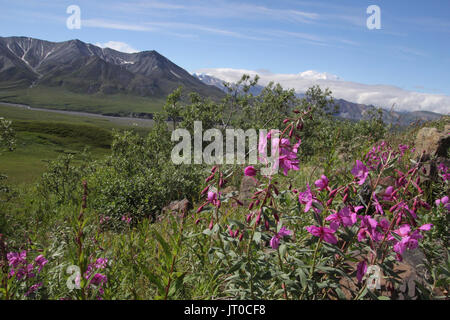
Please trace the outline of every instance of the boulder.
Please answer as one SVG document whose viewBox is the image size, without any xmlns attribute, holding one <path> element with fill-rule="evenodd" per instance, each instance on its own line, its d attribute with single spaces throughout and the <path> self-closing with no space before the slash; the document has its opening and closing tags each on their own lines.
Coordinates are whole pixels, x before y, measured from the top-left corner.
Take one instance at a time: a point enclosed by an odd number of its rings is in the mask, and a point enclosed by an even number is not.
<svg viewBox="0 0 450 320">
<path fill-rule="evenodd" d="M 173 201 L 168 205 L 162 209 L 163 212 L 174 213 L 184 213 L 188 211 L 190 207 L 190 203 L 185 197 L 183 200 L 175 201 Z"/>
<path fill-rule="evenodd" d="M 447 157 L 448 151 L 450 147 L 450 125 L 446 125 L 443 131 L 439 131 L 435 128 L 431 128 L 427 127 L 420 129 L 416 136 L 415 143 L 415 155 L 418 157 L 422 157 L 422 161 L 426 161 L 431 157 Z"/>
</svg>

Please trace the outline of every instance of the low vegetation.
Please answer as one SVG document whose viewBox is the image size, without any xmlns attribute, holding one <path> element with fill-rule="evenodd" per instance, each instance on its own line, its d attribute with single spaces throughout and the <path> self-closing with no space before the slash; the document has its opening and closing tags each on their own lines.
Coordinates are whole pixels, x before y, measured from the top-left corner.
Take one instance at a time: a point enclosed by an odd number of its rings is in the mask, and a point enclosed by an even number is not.
<svg viewBox="0 0 450 320">
<path fill-rule="evenodd" d="M 27 186 L 8 183 L 3 178 L 0 193 L 0 260 L 1 268 L 0 297 L 4 299 L 370 299 L 408 299 L 401 287 L 403 280 L 400 265 L 410 251 L 419 250 L 424 253 L 426 274 L 416 282 L 414 297 L 424 299 L 448 299 L 450 261 L 448 257 L 448 180 L 450 172 L 444 164 L 439 164 L 432 184 L 426 183 L 424 163 L 415 157 L 411 138 L 414 128 L 399 132 L 385 126 L 378 112 L 357 123 L 331 117 L 335 109 L 330 91 L 312 87 L 301 100 L 293 92 L 270 83 L 257 98 L 248 92 L 258 81 L 245 75 L 221 102 L 212 101 L 191 93 L 188 102 L 181 101 L 181 91 L 177 90 L 169 96 L 163 109 L 154 116 L 154 126 L 146 131 L 120 130 L 85 124 L 23 119 L 0 122 L 1 162 L 9 155 L 20 151 L 19 141 L 61 137 L 61 149 L 71 145 L 77 152 L 64 152 L 46 164 L 45 172 Z M 193 121 L 202 121 L 203 128 L 279 129 L 280 140 L 271 146 L 280 150 L 280 167 L 277 174 L 262 175 L 262 165 L 174 165 L 169 157 L 176 143 L 171 140 L 171 128 L 185 128 L 193 134 Z M 191 205 L 173 210 L 163 209 L 168 203 L 186 198 Z M 247 198 L 238 191 L 243 178 L 254 186 Z M 442 128 L 450 122 L 448 116 L 428 125 Z M 270 136 L 259 140 L 261 152 L 269 141 Z M 83 143 L 92 146 L 91 152 L 80 149 Z M 378 288 L 372 286 L 372 279 L 381 280 Z M 373 270 L 379 274 L 378 278 L 371 275 Z"/>
</svg>

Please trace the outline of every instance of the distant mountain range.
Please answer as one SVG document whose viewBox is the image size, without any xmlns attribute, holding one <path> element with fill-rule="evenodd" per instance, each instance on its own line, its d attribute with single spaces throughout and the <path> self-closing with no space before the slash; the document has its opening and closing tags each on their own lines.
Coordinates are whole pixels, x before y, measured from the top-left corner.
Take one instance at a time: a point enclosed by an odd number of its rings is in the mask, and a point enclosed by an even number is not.
<svg viewBox="0 0 450 320">
<path fill-rule="evenodd" d="M 0 37 L 0 101 L 29 104 L 33 106 L 119 115 L 128 115 L 132 113 L 148 114 L 161 108 L 166 96 L 179 86 L 183 86 L 185 92 L 196 92 L 203 96 L 218 99 L 224 96 L 226 91 L 222 80 L 205 74 L 191 74 L 154 50 L 135 53 L 125 53 L 107 48 L 103 48 L 77 40 L 61 42 L 52 42 L 26 37 Z M 419 111 L 406 113 L 390 112 L 385 110 L 383 115 L 386 122 L 391 123 L 397 122 L 404 125 L 417 120 L 431 120 L 439 118 L 439 114 Z M 361 120 L 373 106 L 369 106 L 338 99 L 337 101 L 341 110 L 337 116 L 353 120 Z M 251 94 L 258 95 L 264 87 L 258 85 L 251 89 Z M 296 93 L 301 97 L 304 93 Z M 150 108 L 149 102 L 154 103 Z"/>
<path fill-rule="evenodd" d="M 386 123 L 403 125 L 408 125 L 416 121 L 426 121 L 439 119 L 442 115 L 440 114 L 427 111 L 399 112 L 382 109 L 383 113 L 383 121 Z M 335 116 L 354 121 L 356 121 L 367 118 L 369 111 L 376 108 L 372 105 L 368 105 L 355 103 L 342 99 L 335 99 L 335 103 L 339 106 L 339 112 Z M 223 85 L 224 81 L 208 74 L 200 73 L 194 73 L 193 75 L 206 84 L 215 86 L 220 89 L 226 92 L 225 86 Z M 253 95 L 257 95 L 261 93 L 264 87 L 260 85 L 255 85 L 250 91 Z M 300 98 L 304 97 L 304 93 L 298 93 L 297 91 L 296 96 Z"/>
<path fill-rule="evenodd" d="M 57 43 L 26 37 L 0 37 L 0 86 L 11 88 L 32 87 L 60 87 L 76 93 L 89 94 L 101 93 L 106 94 L 115 94 L 120 93 L 151 97 L 165 97 L 182 84 L 187 91 L 195 91 L 204 96 L 220 96 L 224 94 L 215 87 L 206 85 L 156 51 L 145 51 L 137 53 L 125 53 L 107 48 L 103 48 L 77 40 L 73 40 Z"/>
</svg>

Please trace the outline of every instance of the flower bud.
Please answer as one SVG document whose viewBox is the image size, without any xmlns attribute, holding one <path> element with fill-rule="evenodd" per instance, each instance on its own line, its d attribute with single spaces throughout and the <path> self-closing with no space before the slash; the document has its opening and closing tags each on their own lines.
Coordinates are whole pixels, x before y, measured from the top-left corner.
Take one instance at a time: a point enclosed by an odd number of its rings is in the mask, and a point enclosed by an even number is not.
<svg viewBox="0 0 450 320">
<path fill-rule="evenodd" d="M 334 198 L 330 198 L 326 203 L 327 208 L 328 207 L 331 206 L 332 202 L 333 202 Z"/>
<path fill-rule="evenodd" d="M 256 225 L 259 225 L 261 218 L 261 210 L 260 212 L 259 210 L 258 215 L 256 219 Z"/>
<path fill-rule="evenodd" d="M 343 201 L 344 204 L 347 200 L 348 198 L 348 193 L 347 192 L 344 196 L 342 201 Z"/>
<path fill-rule="evenodd" d="M 205 202 L 204 204 L 203 204 L 198 208 L 196 212 L 198 213 L 201 212 L 206 204 Z"/>
<path fill-rule="evenodd" d="M 209 185 L 203 189 L 201 193 L 201 195 L 203 195 L 208 192 L 210 185 Z"/>
<path fill-rule="evenodd" d="M 334 197 L 336 194 L 338 190 L 339 189 L 333 189 L 329 194 L 329 198 L 334 198 Z"/>
<path fill-rule="evenodd" d="M 273 214 L 276 221 L 278 222 L 279 221 L 279 217 L 277 213 L 276 212 Z"/>
<path fill-rule="evenodd" d="M 209 226 L 209 230 L 212 230 L 213 229 L 213 225 L 214 225 L 213 223 L 213 219 L 211 219 Z"/>
</svg>

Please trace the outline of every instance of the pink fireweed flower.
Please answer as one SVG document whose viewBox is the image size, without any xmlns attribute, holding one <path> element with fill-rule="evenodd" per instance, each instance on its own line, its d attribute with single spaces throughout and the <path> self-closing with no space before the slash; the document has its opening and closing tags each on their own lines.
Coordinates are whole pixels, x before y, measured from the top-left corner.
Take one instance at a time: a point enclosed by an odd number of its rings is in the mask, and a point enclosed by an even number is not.
<svg viewBox="0 0 450 320">
<path fill-rule="evenodd" d="M 405 152 L 409 149 L 409 146 L 407 145 L 399 144 L 399 146 L 398 147 L 401 154 L 401 156 L 403 156 Z"/>
<path fill-rule="evenodd" d="M 42 282 L 38 282 L 40 283 L 37 283 L 31 286 L 27 292 L 26 291 L 25 296 L 28 296 L 33 293 L 37 290 L 43 285 Z"/>
<path fill-rule="evenodd" d="M 282 227 L 279 231 L 279 232 L 274 235 L 271 239 L 270 242 L 270 246 L 274 249 L 278 249 L 280 241 L 283 237 L 290 236 L 292 233 L 293 232 L 289 230 L 285 228 L 287 227 Z"/>
<path fill-rule="evenodd" d="M 93 278 L 92 278 L 90 283 L 94 285 L 99 285 L 107 282 L 107 276 L 99 273 L 96 273 Z M 86 279 L 89 279 L 89 277 L 86 277 Z"/>
<path fill-rule="evenodd" d="M 443 163 L 440 163 L 438 167 L 438 170 L 441 177 L 443 181 L 445 181 L 450 180 L 450 173 L 447 166 Z"/>
<path fill-rule="evenodd" d="M 328 185 L 329 181 L 327 177 L 324 175 L 322 175 L 321 178 L 315 181 L 315 185 L 318 189 L 318 191 L 321 191 L 325 189 L 329 189 Z"/>
<path fill-rule="evenodd" d="M 106 258 L 98 258 L 94 264 L 95 268 L 100 269 L 105 269 L 107 267 L 108 259 Z"/>
<path fill-rule="evenodd" d="M 349 207 L 344 207 L 344 208 L 339 211 L 339 212 L 332 214 L 325 218 L 326 221 L 331 221 L 330 226 L 331 229 L 335 231 L 342 225 L 343 227 L 352 226 L 356 221 L 356 214 L 355 214 L 351 211 Z"/>
<path fill-rule="evenodd" d="M 244 170 L 244 174 L 245 176 L 249 176 L 252 177 L 256 175 L 256 169 L 252 166 L 247 166 Z"/>
<path fill-rule="evenodd" d="M 271 139 L 272 154 L 278 153 L 278 159 L 274 159 L 275 162 L 272 169 L 276 170 L 280 167 L 283 168 L 283 174 L 286 175 L 290 169 L 296 171 L 300 169 L 298 168 L 299 161 L 297 157 L 298 148 L 301 143 L 300 139 L 296 144 L 292 146 L 289 139 L 284 138 L 272 137 L 280 134 L 278 130 L 271 130 L 264 138 L 264 134 L 260 134 L 259 144 L 258 149 L 260 157 L 259 160 L 264 163 L 268 165 L 267 150 L 266 152 L 268 139 Z"/>
<path fill-rule="evenodd" d="M 209 191 L 207 197 L 207 202 L 212 204 L 213 205 L 217 207 L 220 207 L 221 202 L 220 201 L 218 198 L 219 198 L 221 194 L 220 192 L 218 193 L 211 191 Z"/>
<path fill-rule="evenodd" d="M 396 240 L 393 235 L 389 235 L 388 240 L 394 241 L 393 251 L 396 252 L 398 261 L 402 261 L 402 255 L 406 249 L 412 250 L 418 248 L 418 240 L 424 237 L 420 233 L 420 231 L 427 231 L 431 229 L 433 225 L 431 224 L 427 224 L 423 225 L 416 230 L 412 232 L 410 225 L 405 224 L 401 226 L 400 225 L 399 229 L 392 231 L 401 237 L 401 241 Z"/>
<path fill-rule="evenodd" d="M 39 255 L 39 256 L 35 258 L 35 261 L 38 266 L 38 270 L 39 274 L 41 272 L 43 267 L 48 263 L 48 261 L 43 255 Z"/>
<path fill-rule="evenodd" d="M 7 253 L 7 257 L 8 263 L 11 268 L 8 274 L 8 277 L 12 277 L 14 276 L 19 280 L 25 279 L 24 280 L 36 277 L 36 272 L 35 268 L 38 267 L 37 273 L 41 273 L 42 269 L 48 262 L 41 254 L 35 259 L 34 263 L 28 263 L 27 258 L 26 260 L 27 255 L 27 251 L 25 250 L 19 253 L 13 252 Z"/>
<path fill-rule="evenodd" d="M 384 213 L 383 209 L 376 196 L 375 192 L 374 191 L 372 195 L 373 203 L 374 208 L 375 206 L 376 213 L 378 213 L 382 215 L 384 215 Z"/>
<path fill-rule="evenodd" d="M 444 198 L 438 199 L 436 200 L 435 203 L 438 208 L 441 204 L 442 204 L 444 208 L 446 208 L 450 213 L 450 206 L 449 197 L 447 196 L 442 197 Z"/>
<path fill-rule="evenodd" d="M 217 196 L 215 192 L 209 191 L 208 193 L 207 200 L 212 203 L 212 202 L 216 200 Z"/>
<path fill-rule="evenodd" d="M 308 212 L 312 206 L 313 202 L 318 202 L 317 198 L 312 194 L 309 184 L 307 184 L 307 190 L 304 192 L 299 192 L 298 195 L 299 202 L 305 206 L 304 213 Z M 319 213 L 320 211 L 314 207 L 313 208 L 316 213 Z"/>
<path fill-rule="evenodd" d="M 358 179 L 358 184 L 360 185 L 364 184 L 365 181 L 369 173 L 368 169 L 367 168 L 360 160 L 356 160 L 356 165 L 352 168 L 351 172 L 354 177 Z"/>
<path fill-rule="evenodd" d="M 22 264 L 26 263 L 27 250 L 26 252 L 25 250 L 19 253 L 15 252 L 13 252 L 7 253 L 7 257 L 8 263 L 9 265 L 15 268 L 20 264 Z"/>
<path fill-rule="evenodd" d="M 383 200 L 386 201 L 393 201 L 395 199 L 395 195 L 394 188 L 393 186 L 388 186 L 390 187 L 387 187 L 383 195 Z"/>
<path fill-rule="evenodd" d="M 357 266 L 357 278 L 358 282 L 361 282 L 363 278 L 367 271 L 367 264 L 365 260 L 363 260 L 359 262 Z"/>
<path fill-rule="evenodd" d="M 415 219 L 417 219 L 417 216 L 415 212 L 409 208 L 405 201 L 403 201 L 399 203 L 395 211 L 393 212 L 395 213 L 399 211 L 401 211 L 399 215 L 399 219 L 404 218 L 402 217 L 407 217 L 408 214 L 414 218 Z"/>
<path fill-rule="evenodd" d="M 374 241 L 377 237 L 378 238 L 376 234 L 376 227 L 378 226 L 378 222 L 374 219 L 369 216 L 358 216 L 361 220 L 361 224 L 357 236 L 359 242 L 363 241 L 366 237 L 367 235 L 373 239 Z"/>
<path fill-rule="evenodd" d="M 332 244 L 336 244 L 337 242 L 337 238 L 332 234 L 336 231 L 326 227 L 319 227 L 312 225 L 305 228 L 305 229 L 314 236 L 318 237 L 324 241 Z"/>
<path fill-rule="evenodd" d="M 289 170 L 293 170 L 295 171 L 299 170 L 298 163 L 299 165 L 299 160 L 297 159 L 297 155 L 299 144 L 300 146 L 301 141 L 300 141 L 293 146 L 290 145 L 290 143 L 289 139 L 287 139 L 283 138 L 282 140 L 281 138 L 280 149 L 280 153 L 279 164 L 282 169 L 283 167 L 283 173 L 286 177 Z"/>
</svg>

